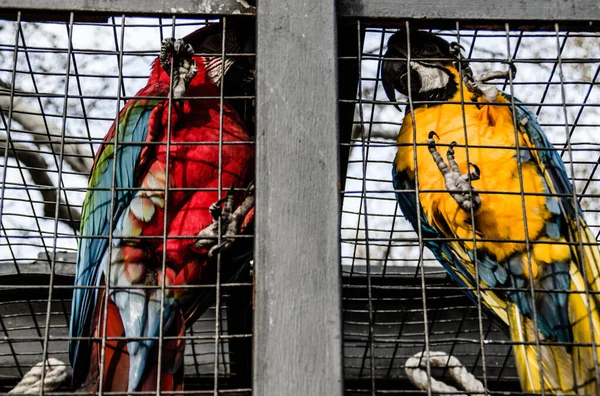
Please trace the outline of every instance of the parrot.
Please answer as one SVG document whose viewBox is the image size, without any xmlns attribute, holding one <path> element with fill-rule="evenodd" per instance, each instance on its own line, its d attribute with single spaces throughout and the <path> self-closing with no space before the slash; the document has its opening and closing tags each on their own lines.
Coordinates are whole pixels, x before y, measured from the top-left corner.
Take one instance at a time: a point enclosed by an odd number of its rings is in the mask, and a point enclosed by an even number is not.
<svg viewBox="0 0 600 396">
<path fill-rule="evenodd" d="M 464 292 L 510 339 L 521 388 L 526 393 L 600 395 L 597 361 L 600 354 L 600 255 L 595 238 L 586 223 L 561 157 L 545 135 L 535 114 L 522 102 L 487 82 L 496 78 L 513 78 L 516 68 L 475 75 L 461 52 L 462 47 L 430 32 L 401 28 L 389 38 L 380 70 L 382 84 L 387 97 L 397 107 L 396 90 L 410 99 L 397 139 L 398 148 L 392 167 L 392 180 L 397 202 L 406 219 L 422 237 L 423 242 L 445 269 L 450 279 L 459 285 Z"/>
<path fill-rule="evenodd" d="M 221 259 L 221 282 L 233 281 L 248 267 L 253 255 L 251 238 L 234 238 L 241 234 L 251 234 L 253 225 L 254 144 L 242 120 L 229 101 L 220 99 L 222 77 L 238 58 L 229 56 L 221 57 L 223 40 L 227 54 L 243 51 L 245 27 L 227 29 L 224 41 L 221 23 L 206 26 L 181 39 L 163 39 L 160 56 L 153 61 L 147 85 L 126 103 L 105 137 L 95 159 L 88 182 L 89 188 L 83 203 L 70 328 L 69 356 L 73 368 L 72 383 L 74 389 L 89 391 L 99 390 L 117 392 L 156 391 L 160 375 L 160 391 L 183 391 L 183 359 L 185 330 L 215 302 L 215 288 L 184 288 L 190 286 L 216 283 L 217 260 Z M 205 97 L 196 101 L 185 97 Z M 161 352 L 158 337 L 163 337 Z"/>
</svg>

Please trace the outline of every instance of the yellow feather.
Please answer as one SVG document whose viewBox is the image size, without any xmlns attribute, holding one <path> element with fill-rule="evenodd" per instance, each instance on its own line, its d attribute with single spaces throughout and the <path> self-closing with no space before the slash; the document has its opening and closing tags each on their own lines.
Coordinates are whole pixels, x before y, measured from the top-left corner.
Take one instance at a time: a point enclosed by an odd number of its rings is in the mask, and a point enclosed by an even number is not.
<svg viewBox="0 0 600 396">
<path fill-rule="evenodd" d="M 579 346 L 573 347 L 573 360 L 575 364 L 578 385 L 583 386 L 584 393 L 589 394 L 598 394 L 598 387 L 596 379 L 596 368 L 598 360 L 597 357 L 600 357 L 600 320 L 595 299 L 585 293 L 586 287 L 582 276 L 573 263 L 570 267 L 571 289 L 578 292 L 569 294 L 569 319 L 572 327 L 574 344 L 588 344 L 588 346 Z M 594 356 L 594 350 L 591 345 L 593 342 L 596 346 L 596 356 Z"/>
<path fill-rule="evenodd" d="M 536 242 L 532 243 L 533 250 L 533 254 L 536 260 L 543 263 L 562 262 L 570 261 L 571 254 L 569 245 L 567 245 L 565 240 L 562 238 L 555 240 L 545 237 L 537 238 Z M 553 243 L 551 242 L 559 242 L 557 243 Z"/>
<path fill-rule="evenodd" d="M 597 242 L 590 230 L 582 223 L 582 239 L 585 263 L 585 278 L 591 290 L 598 292 L 600 292 L 600 253 L 596 246 Z M 600 295 L 596 294 L 595 298 L 597 306 L 600 305 Z M 579 245 L 575 247 L 575 248 L 579 254 Z"/>
<path fill-rule="evenodd" d="M 546 207 L 545 197 L 538 195 L 527 195 L 522 199 L 519 172 L 515 159 L 516 145 L 512 116 L 507 106 L 478 106 L 474 104 L 464 104 L 464 111 L 468 139 L 465 139 L 465 128 L 459 98 L 452 99 L 457 101 L 432 107 L 422 107 L 414 110 L 415 130 L 410 115 L 405 117 L 398 139 L 400 146 L 395 165 L 398 172 L 407 171 L 414 174 L 413 141 L 417 143 L 417 159 L 419 178 L 420 200 L 428 221 L 442 229 L 449 227 L 453 235 L 464 239 L 467 247 L 472 249 L 472 230 L 470 217 L 445 190 L 444 178 L 433 160 L 426 144 L 429 132 L 434 130 L 439 136 L 438 149 L 444 156 L 450 143 L 456 140 L 455 157 L 462 174 L 468 171 L 466 146 L 468 142 L 468 160 L 481 168 L 481 180 L 473 181 L 473 185 L 480 193 L 482 204 L 476 215 L 476 229 L 488 239 L 503 240 L 508 242 L 483 241 L 478 237 L 477 246 L 493 253 L 500 262 L 514 253 L 525 250 L 525 232 L 525 228 L 516 224 L 524 224 L 523 205 L 525 208 L 529 239 L 534 240 L 551 216 Z M 534 163 L 524 163 L 521 167 L 524 191 L 535 193 L 544 192 L 543 182 Z M 526 144 L 519 133 L 519 145 L 524 148 Z M 498 146 L 506 148 L 489 148 L 489 146 Z"/>
<path fill-rule="evenodd" d="M 574 343 L 600 344 L 600 317 L 597 309 L 600 305 L 600 296 L 586 296 L 584 290 L 600 291 L 600 256 L 595 239 L 581 218 L 569 225 L 570 235 L 565 235 L 566 240 L 578 241 L 580 237 L 584 245 L 582 258 L 579 247 L 551 242 L 565 242 L 564 238 L 556 239 L 542 237 L 547 222 L 552 216 L 546 205 L 546 184 L 552 193 L 557 193 L 536 149 L 529 152 L 538 162 L 524 162 L 518 169 L 516 145 L 522 150 L 534 146 L 522 131 L 515 132 L 510 106 L 489 106 L 484 103 L 461 105 L 460 91 L 447 103 L 430 107 L 425 105 L 414 110 L 414 124 L 410 114 L 406 115 L 398 137 L 399 148 L 395 163 L 396 170 L 413 177 L 418 169 L 419 200 L 427 220 L 441 232 L 442 236 L 462 239 L 449 244 L 473 279 L 477 279 L 475 266 L 464 250 L 473 250 L 473 221 L 476 229 L 475 242 L 478 250 L 484 250 L 500 263 L 517 253 L 522 256 L 523 277 L 533 277 L 535 283 L 544 273 L 546 264 L 556 262 L 570 262 L 571 289 L 580 293 L 568 294 L 569 318 L 573 331 Z M 590 346 L 576 346 L 571 351 L 560 345 L 549 345 L 539 334 L 541 345 L 539 352 L 535 346 L 536 335 L 533 320 L 522 316 L 514 302 L 504 300 L 481 281 L 480 296 L 484 304 L 509 326 L 511 339 L 516 343 L 513 349 L 523 390 L 527 392 L 540 392 L 542 378 L 545 391 L 556 394 L 600 394 L 596 379 L 594 349 Z M 445 190 L 445 182 L 427 147 L 429 131 L 435 131 L 439 137 L 436 148 L 444 158 L 450 142 L 456 141 L 455 158 L 462 173 L 469 172 L 468 161 L 478 165 L 481 171 L 480 179 L 471 183 L 479 193 L 482 203 L 473 220 Z M 527 239 L 532 242 L 531 260 L 527 260 Z M 472 101 L 467 90 L 463 84 L 464 101 Z M 582 236 L 578 236 L 576 221 L 580 221 Z M 454 271 L 467 284 L 471 284 L 460 272 Z M 416 143 L 417 170 L 413 160 Z M 505 98 L 498 96 L 496 101 L 507 103 Z M 542 363 L 542 373 L 539 366 L 538 352 Z M 450 71 L 458 76 L 456 70 L 450 67 Z M 477 295 L 476 287 L 472 286 L 472 291 Z M 595 350 L 600 358 L 600 347 Z M 585 279 L 579 271 L 585 271 Z"/>
<path fill-rule="evenodd" d="M 514 343 L 513 351 L 523 392 L 539 393 L 541 389 L 540 377 L 543 377 L 544 388 L 545 392 L 556 394 L 575 394 L 573 376 L 573 364 L 570 356 L 562 346 L 556 346 L 544 345 L 544 340 L 540 335 L 540 353 L 542 365 L 542 372 L 539 366 L 538 352 L 533 321 L 521 315 L 518 309 L 514 303 L 508 303 L 511 339 Z"/>
</svg>

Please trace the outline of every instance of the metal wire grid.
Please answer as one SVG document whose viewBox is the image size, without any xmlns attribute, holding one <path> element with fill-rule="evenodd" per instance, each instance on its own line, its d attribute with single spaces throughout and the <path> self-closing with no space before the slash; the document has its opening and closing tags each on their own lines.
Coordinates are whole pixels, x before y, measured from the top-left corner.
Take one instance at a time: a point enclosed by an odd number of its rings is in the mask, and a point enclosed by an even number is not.
<svg viewBox="0 0 600 396">
<path fill-rule="evenodd" d="M 71 12 L 67 21 L 43 23 L 24 22 L 26 16 L 19 13 L 16 22 L 2 21 L 0 25 L 0 63 L 2 135 L 1 153 L 3 157 L 1 198 L 2 234 L 0 241 L 0 326 L 4 335 L 0 345 L 0 385 L 7 391 L 36 363 L 48 357 L 57 357 L 67 362 L 68 324 L 81 206 L 86 191 L 88 172 L 104 135 L 116 118 L 125 102 L 146 83 L 150 63 L 157 57 L 162 37 L 182 37 L 208 24 L 221 23 L 224 37 L 227 30 L 227 17 L 219 19 L 142 18 L 123 15 L 107 19 L 83 17 Z M 217 305 L 203 315 L 186 333 L 185 374 L 197 393 L 251 393 L 249 369 L 251 333 L 249 303 L 251 280 L 244 275 L 235 283 L 226 283 L 217 276 L 215 284 L 203 286 L 215 289 Z M 253 131 L 253 93 L 233 96 L 226 93 L 228 80 L 226 76 L 219 100 L 230 100 Z M 255 53 L 230 54 L 224 52 L 211 56 L 253 58 Z M 219 181 L 218 194 L 228 188 Z M 157 342 L 162 345 L 162 333 Z M 220 151 L 224 142 L 218 142 Z"/>
<path fill-rule="evenodd" d="M 421 236 L 414 233 L 397 206 L 391 181 L 392 161 L 398 148 L 395 142 L 404 115 L 395 111 L 383 90 L 379 73 L 388 38 L 397 30 L 359 21 L 355 33 L 358 38 L 358 99 L 341 99 L 339 103 L 355 103 L 354 125 L 349 145 L 348 171 L 343 195 L 342 236 L 345 371 L 346 394 L 372 394 L 421 393 L 407 379 L 404 369 L 405 360 L 417 352 L 444 351 L 458 358 L 467 369 L 481 380 L 491 393 L 509 392 L 515 394 L 520 392 L 509 339 L 492 324 L 446 275 L 444 271 L 426 248 L 420 255 Z M 596 32 L 567 31 L 557 23 L 549 30 L 516 30 L 508 22 L 492 31 L 465 27 L 457 22 L 452 30 L 428 29 L 450 41 L 458 41 L 465 49 L 464 54 L 476 74 L 492 70 L 505 70 L 508 64 L 515 64 L 518 74 L 497 86 L 524 102 L 538 115 L 542 127 L 561 155 L 575 187 L 575 194 L 583 209 L 587 223 L 597 238 L 600 234 L 598 195 L 600 191 L 600 176 L 597 171 L 600 160 L 600 141 L 596 133 L 600 125 L 600 89 L 598 79 L 600 72 L 600 34 Z M 452 384 L 447 368 L 428 367 L 433 377 Z M 408 113 L 414 104 L 412 99 L 400 95 L 398 105 Z M 341 56 L 340 65 L 356 64 L 357 56 Z M 396 21 L 395 26 L 417 29 L 409 22 Z"/>
</svg>

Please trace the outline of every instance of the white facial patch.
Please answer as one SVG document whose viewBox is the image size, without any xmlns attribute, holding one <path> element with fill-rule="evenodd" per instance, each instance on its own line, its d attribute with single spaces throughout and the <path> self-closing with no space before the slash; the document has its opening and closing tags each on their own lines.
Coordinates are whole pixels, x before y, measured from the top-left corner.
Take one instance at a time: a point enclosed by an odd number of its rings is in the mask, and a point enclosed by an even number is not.
<svg viewBox="0 0 600 396">
<path fill-rule="evenodd" d="M 225 65 L 226 66 L 222 67 L 222 58 L 217 56 L 212 57 L 205 57 L 204 59 L 206 68 L 208 75 L 211 80 L 215 85 L 220 86 L 222 74 L 226 74 L 229 69 L 233 63 L 233 59 L 226 57 L 225 60 Z"/>
<path fill-rule="evenodd" d="M 414 61 L 410 61 L 411 68 L 418 72 L 421 80 L 421 87 L 419 93 L 431 91 L 437 89 L 444 88 L 448 84 L 449 80 L 449 76 L 443 71 L 438 68 L 434 67 L 429 67 L 422 64 Z"/>
</svg>

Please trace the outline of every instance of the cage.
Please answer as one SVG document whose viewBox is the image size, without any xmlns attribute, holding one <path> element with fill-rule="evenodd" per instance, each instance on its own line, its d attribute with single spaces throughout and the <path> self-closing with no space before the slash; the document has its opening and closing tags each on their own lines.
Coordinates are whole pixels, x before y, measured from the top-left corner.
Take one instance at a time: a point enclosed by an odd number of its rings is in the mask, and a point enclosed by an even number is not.
<svg viewBox="0 0 600 396">
<path fill-rule="evenodd" d="M 158 55 L 163 37 L 181 37 L 208 29 L 217 33 L 217 37 L 229 37 L 226 18 L 213 17 L 209 19 L 146 18 L 129 16 L 80 18 L 73 13 L 66 20 L 24 21 L 19 13 L 16 22 L 7 22 L 3 27 L 4 95 L 8 113 L 3 113 L 4 130 L 10 138 L 3 149 L 5 164 L 2 194 L 4 242 L 3 289 L 3 310 L 4 335 L 9 342 L 3 344 L 3 380 L 7 390 L 14 388 L 14 382 L 45 357 L 68 363 L 69 316 L 76 272 L 77 248 L 83 201 L 95 156 L 107 146 L 100 146 L 105 134 L 117 119 L 125 126 L 128 121 L 120 111 L 124 104 L 144 100 L 144 96 L 167 96 L 168 90 L 140 91 L 147 83 L 151 63 Z M 238 270 L 208 271 L 194 293 L 212 294 L 213 306 L 199 309 L 207 311 L 187 329 L 183 367 L 191 390 L 213 389 L 238 394 L 249 393 L 251 324 L 250 317 L 250 270 L 247 266 Z M 188 100 L 191 104 L 211 100 L 214 105 L 227 101 L 245 121 L 249 133 L 253 133 L 251 78 L 232 66 L 225 81 L 218 82 L 223 88 L 215 94 Z M 236 144 L 254 147 L 252 140 L 232 142 L 222 135 L 231 132 L 218 126 L 210 130 L 218 139 L 205 136 L 184 146 L 175 141 L 168 143 L 188 150 L 213 148 L 223 156 Z M 255 55 L 238 46 L 235 55 L 221 49 L 221 40 L 196 50 L 217 58 L 236 56 L 238 66 Z M 220 194 L 230 188 L 223 173 L 230 170 L 217 159 L 219 183 L 200 187 L 201 194 Z M 128 147 L 140 147 L 144 141 L 128 141 L 126 137 L 120 142 L 124 159 Z M 115 180 L 104 189 L 113 194 L 128 185 Z M 217 124 L 230 122 L 225 105 L 225 113 L 215 115 Z M 189 194 L 190 188 L 180 184 L 170 194 Z M 93 231 L 83 235 L 94 241 L 103 238 Z M 232 18 L 230 26 L 246 24 L 245 20 Z M 193 212 L 187 211 L 191 221 L 200 221 Z M 181 207 L 174 195 L 173 208 Z M 153 245 L 152 238 L 139 242 Z M 168 116 L 175 118 L 177 110 L 173 110 Z M 70 390 L 67 381 L 62 391 Z M 149 155 L 159 155 L 160 148 Z M 94 191 L 102 191 L 102 183 Z M 27 209 L 20 205 L 29 201 Z"/>
<path fill-rule="evenodd" d="M 103 138 L 128 101 L 148 99 L 137 92 L 147 84 L 150 64 L 160 55 L 163 38 L 183 38 L 207 26 L 221 36 L 206 52 L 195 47 L 195 55 L 235 61 L 218 83 L 218 95 L 185 98 L 193 103 L 230 103 L 252 138 L 238 143 L 256 148 L 256 213 L 252 232 L 228 237 L 253 254 L 253 261 L 232 276 L 227 255 L 218 254 L 209 280 L 181 289 L 210 294 L 212 300 L 181 338 L 161 333 L 156 337 L 160 346 L 176 338 L 185 341 L 183 364 L 185 391 L 147 391 L 138 394 L 374 395 L 379 394 L 557 394 L 555 390 L 526 391 L 520 384 L 513 348 L 516 343 L 487 315 L 481 298 L 474 303 L 425 246 L 436 239 L 415 230 L 396 201 L 398 192 L 423 197 L 428 190 L 396 188 L 391 182 L 395 155 L 405 146 L 397 140 L 404 117 L 414 117 L 416 109 L 443 104 L 449 100 L 424 100 L 399 93 L 391 100 L 381 77 L 390 38 L 395 34 L 409 44 L 415 31 L 428 32 L 461 46 L 459 73 L 468 65 L 476 77 L 500 69 L 505 75 L 486 84 L 517 98 L 533 112 L 562 161 L 594 241 L 580 245 L 594 249 L 600 232 L 598 199 L 599 124 L 600 8 L 592 1 L 549 1 L 539 5 L 503 0 L 492 2 L 361 1 L 267 2 L 179 0 L 170 5 L 160 1 L 140 2 L 4 2 L 0 7 L 0 93 L 3 141 L 0 265 L 0 391 L 11 392 L 34 365 L 56 357 L 69 372 L 69 325 L 77 259 L 77 244 L 87 238 L 79 232 L 84 195 L 89 191 L 88 175 Z M 218 180 L 222 180 L 225 150 L 223 112 L 216 112 L 218 138 L 211 142 L 184 142 L 183 147 L 218 146 Z M 24 385 L 41 394 L 73 394 L 69 379 L 47 388 Z M 230 51 L 224 38 L 237 29 L 238 38 L 251 41 Z M 224 197 L 230 185 L 220 181 L 216 187 L 195 190 Z M 538 347 L 550 341 L 537 335 L 523 344 Z M 116 197 L 122 189 L 115 176 L 107 190 Z M 548 192 L 530 194 L 521 187 L 517 197 L 561 195 Z M 462 92 L 457 109 L 475 105 Z M 158 268 L 164 273 L 169 265 L 164 247 Z M 176 103 L 171 86 L 160 100 Z M 439 141 L 436 148 L 445 158 L 448 142 Z M 518 147 L 482 146 L 487 149 L 520 151 Z M 181 186 L 169 186 L 164 195 L 185 191 Z M 465 143 L 465 151 L 482 149 L 476 142 Z M 247 186 L 238 185 L 237 196 L 248 196 Z M 520 104 L 510 100 L 503 107 L 515 111 Z M 222 233 L 213 237 L 218 245 L 226 238 Z M 544 295 L 531 286 L 532 299 Z M 572 340 L 558 347 L 572 348 L 578 345 Z M 96 394 L 115 394 L 100 386 Z M 171 286 L 151 285 L 165 293 Z M 535 241 L 527 236 L 521 242 L 528 246 Z M 493 290 L 479 283 L 473 290 Z M 427 160 L 417 155 L 414 167 Z M 476 166 L 488 173 L 484 160 Z M 437 380 L 458 388 L 442 388 Z M 166 245 L 171 235 L 159 234 Z M 477 384 L 464 385 L 466 376 Z M 179 129 L 166 127 L 167 135 Z M 478 188 L 480 196 L 492 193 Z M 598 371 L 598 359 L 590 363 Z"/>
<path fill-rule="evenodd" d="M 400 41 L 413 43 L 409 36 L 419 30 L 431 32 L 449 42 L 454 41 L 460 45 L 474 74 L 511 67 L 497 88 L 520 99 L 535 112 L 543 129 L 565 163 L 575 187 L 575 197 L 582 207 L 590 232 L 598 236 L 595 192 L 597 163 L 594 131 L 597 126 L 595 103 L 598 67 L 595 52 L 598 47 L 598 33 L 589 28 L 593 24 L 571 25 L 537 23 L 525 26 L 509 22 L 483 25 L 478 21 L 431 22 L 422 20 L 386 22 L 367 20 L 356 25 L 358 41 L 358 98 L 340 97 L 340 109 L 347 103 L 356 103 L 352 133 L 342 145 L 350 146 L 342 212 L 342 258 L 345 368 L 346 394 L 392 394 L 409 392 L 417 382 L 414 368 L 420 366 L 425 377 L 441 379 L 468 393 L 520 394 L 521 389 L 513 355 L 513 342 L 486 316 L 482 297 L 476 304 L 465 296 L 464 289 L 451 279 L 430 250 L 422 247 L 429 241 L 438 242 L 451 237 L 443 233 L 434 237 L 423 228 L 415 234 L 415 223 L 409 223 L 398 206 L 394 194 L 406 193 L 418 196 L 421 204 L 426 194 L 436 194 L 434 186 L 422 188 L 393 186 L 391 173 L 397 153 L 412 156 L 415 145 L 414 169 L 423 170 L 417 163 L 429 160 L 415 148 L 426 140 L 415 143 L 397 140 L 400 127 L 412 119 L 414 131 L 406 130 L 405 134 L 423 133 L 418 123 L 423 121 L 424 107 L 441 105 L 444 99 L 414 99 L 408 94 L 391 101 L 382 81 L 382 65 L 386 60 L 386 44 L 393 34 L 400 31 Z M 483 388 L 466 387 L 451 369 L 453 364 L 465 367 L 485 384 Z M 478 140 L 477 132 L 465 132 L 467 157 L 486 145 Z M 423 379 L 420 385 L 422 392 L 434 394 L 458 390 L 441 388 Z M 444 210 L 434 207 L 420 221 L 429 224 Z M 438 126 L 451 120 L 432 110 Z M 463 108 L 469 104 L 468 92 L 459 101 Z M 461 362 L 447 363 L 448 355 L 456 357 Z M 414 116 L 416 108 L 423 111 L 420 119 Z M 349 57 L 340 56 L 340 64 L 350 61 Z M 543 296 L 543 291 L 536 287 L 532 292 Z M 495 146 L 487 149 L 503 150 L 507 147 Z"/>
</svg>

